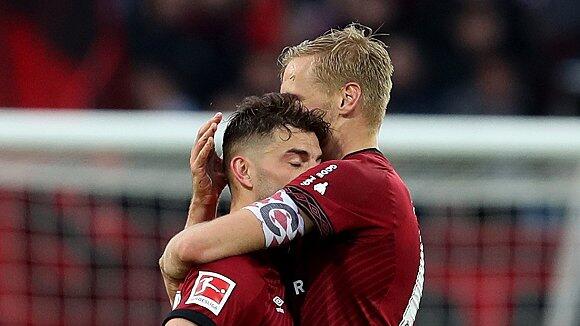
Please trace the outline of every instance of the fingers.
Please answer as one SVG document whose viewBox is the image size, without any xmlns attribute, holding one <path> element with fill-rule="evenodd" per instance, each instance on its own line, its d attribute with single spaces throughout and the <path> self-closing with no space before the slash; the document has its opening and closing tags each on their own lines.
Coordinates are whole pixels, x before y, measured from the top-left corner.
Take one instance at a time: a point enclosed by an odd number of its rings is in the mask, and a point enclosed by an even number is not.
<svg viewBox="0 0 580 326">
<path fill-rule="evenodd" d="M 223 117 L 222 113 L 221 112 L 217 112 L 212 118 L 202 125 L 198 131 L 196 140 L 199 140 L 204 133 L 214 124 L 217 126 L 221 121 Z"/>
<path fill-rule="evenodd" d="M 205 145 L 207 141 L 210 137 L 213 138 L 217 129 L 217 124 L 213 123 L 206 129 L 205 133 L 200 136 L 199 137 L 196 142 L 191 152 L 190 161 L 191 162 L 196 160 L 201 150 Z"/>
<path fill-rule="evenodd" d="M 195 159 L 192 168 L 194 169 L 199 168 L 203 168 L 208 161 L 208 158 L 213 151 L 214 145 L 214 139 L 213 137 L 209 137 L 206 142 L 205 140 L 203 146 L 200 150 L 199 153 Z"/>
<path fill-rule="evenodd" d="M 194 159 L 198 155 L 199 151 L 203 146 L 206 139 L 207 139 L 211 136 L 214 136 L 218 125 L 221 121 L 223 116 L 221 112 L 218 112 L 209 120 L 201 126 L 199 130 L 196 138 L 196 142 L 192 149 L 191 154 L 190 161 Z"/>
<path fill-rule="evenodd" d="M 173 279 L 162 273 L 164 284 L 169 300 L 171 306 L 173 306 L 176 293 L 178 291 L 180 283 L 177 281 Z"/>
<path fill-rule="evenodd" d="M 217 112 L 214 116 L 214 118 L 213 118 L 215 123 L 217 124 L 221 123 L 221 122 L 223 118 L 223 114 L 221 112 Z"/>
</svg>

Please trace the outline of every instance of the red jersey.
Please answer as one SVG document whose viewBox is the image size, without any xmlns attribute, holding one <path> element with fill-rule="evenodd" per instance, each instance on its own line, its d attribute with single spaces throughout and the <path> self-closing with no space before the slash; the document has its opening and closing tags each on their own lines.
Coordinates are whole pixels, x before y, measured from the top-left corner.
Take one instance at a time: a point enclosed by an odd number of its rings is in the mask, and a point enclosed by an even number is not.
<svg viewBox="0 0 580 326">
<path fill-rule="evenodd" d="M 288 326 L 293 324 L 292 318 L 284 302 L 284 287 L 277 272 L 263 255 L 256 254 L 231 257 L 201 265 L 189 273 L 184 282 L 181 284 L 174 300 L 173 311 L 166 317 L 163 326 L 172 318 L 183 318 L 195 323 L 200 326 L 213 325 L 277 325 Z"/>
<path fill-rule="evenodd" d="M 292 281 L 287 291 L 294 312 L 301 325 L 413 325 L 422 292 L 424 272 L 423 254 L 418 223 L 408 190 L 388 160 L 377 149 L 367 149 L 347 155 L 344 159 L 325 162 L 304 173 L 284 188 L 303 213 L 315 223 L 320 234 L 310 234 L 290 246 L 296 261 L 290 263 Z"/>
</svg>

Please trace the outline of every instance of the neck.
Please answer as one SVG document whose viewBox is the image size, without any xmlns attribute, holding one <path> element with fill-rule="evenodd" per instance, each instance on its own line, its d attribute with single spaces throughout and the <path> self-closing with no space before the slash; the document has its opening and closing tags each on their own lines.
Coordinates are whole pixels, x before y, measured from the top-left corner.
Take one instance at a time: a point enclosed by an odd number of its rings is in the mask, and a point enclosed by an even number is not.
<svg viewBox="0 0 580 326">
<path fill-rule="evenodd" d="M 250 204 L 256 201 L 256 200 L 251 192 L 247 191 L 241 191 L 231 189 L 231 198 L 230 211 L 232 212 L 237 211 Z"/>
<path fill-rule="evenodd" d="M 378 148 L 378 133 L 370 133 L 368 130 L 368 126 L 362 125 L 345 125 L 341 128 L 335 131 L 333 137 L 333 143 L 331 146 L 334 150 L 330 150 L 328 155 L 329 159 L 340 159 L 350 153 L 368 148 Z"/>
</svg>

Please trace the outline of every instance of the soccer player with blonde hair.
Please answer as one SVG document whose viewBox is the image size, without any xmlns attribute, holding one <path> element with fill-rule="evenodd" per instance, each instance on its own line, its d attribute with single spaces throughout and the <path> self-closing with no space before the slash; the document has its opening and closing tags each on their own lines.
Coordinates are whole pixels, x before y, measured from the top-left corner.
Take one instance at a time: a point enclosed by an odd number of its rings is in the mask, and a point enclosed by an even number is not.
<svg viewBox="0 0 580 326">
<path fill-rule="evenodd" d="M 393 68 L 386 46 L 372 35 L 370 29 L 353 23 L 343 30 L 332 30 L 319 37 L 285 49 L 280 58 L 283 69 L 281 91 L 298 95 L 307 107 L 325 110 L 325 119 L 332 127 L 331 139 L 323 149 L 324 162 L 302 174 L 277 192 L 277 198 L 270 197 L 238 211 L 200 225 L 188 228 L 171 239 L 160 261 L 160 266 L 165 275 L 180 279 L 191 264 L 198 264 L 234 255 L 281 246 L 289 246 L 290 255 L 283 258 L 287 265 L 282 271 L 290 281 L 290 303 L 298 323 L 305 325 L 413 325 L 418 308 L 424 282 L 424 260 L 419 228 L 408 190 L 390 162 L 378 149 L 378 135 L 389 98 Z M 194 196 L 191 214 L 206 214 L 209 207 L 195 204 Z M 293 227 L 304 223 L 304 232 Z M 280 222 L 280 211 L 288 218 Z"/>
</svg>

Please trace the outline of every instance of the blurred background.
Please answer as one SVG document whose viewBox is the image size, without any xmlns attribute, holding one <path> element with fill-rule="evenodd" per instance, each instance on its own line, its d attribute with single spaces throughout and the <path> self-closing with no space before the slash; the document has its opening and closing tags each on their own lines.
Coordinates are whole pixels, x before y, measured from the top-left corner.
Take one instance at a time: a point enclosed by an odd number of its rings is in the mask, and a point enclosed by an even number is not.
<svg viewBox="0 0 580 326">
<path fill-rule="evenodd" d="M 578 115 L 580 24 L 578 2 L 571 0 L 467 1 L 307 0 L 292 1 L 276 0 L 196 0 L 119 0 L 22 0 L 0 2 L 0 105 L 5 107 L 44 108 L 95 108 L 165 110 L 228 110 L 244 96 L 279 89 L 277 58 L 282 49 L 354 21 L 365 24 L 386 35 L 380 38 L 390 46 L 396 69 L 390 113 L 492 114 L 497 115 Z"/>
<path fill-rule="evenodd" d="M 169 310 L 156 262 L 167 240 L 184 226 L 189 196 L 188 154 L 197 127 L 214 111 L 231 111 L 244 96 L 279 90 L 277 57 L 284 48 L 354 21 L 373 27 L 388 46 L 395 68 L 393 92 L 381 138 L 381 147 L 410 185 L 420 219 L 426 255 L 426 284 L 416 325 L 578 325 L 580 264 L 573 254 L 580 237 L 580 3 L 572 0 L 437 1 L 425 0 L 142 0 L 0 0 L 0 175 L 0 325 L 157 325 Z M 220 207 L 228 207 L 226 195 Z"/>
</svg>

